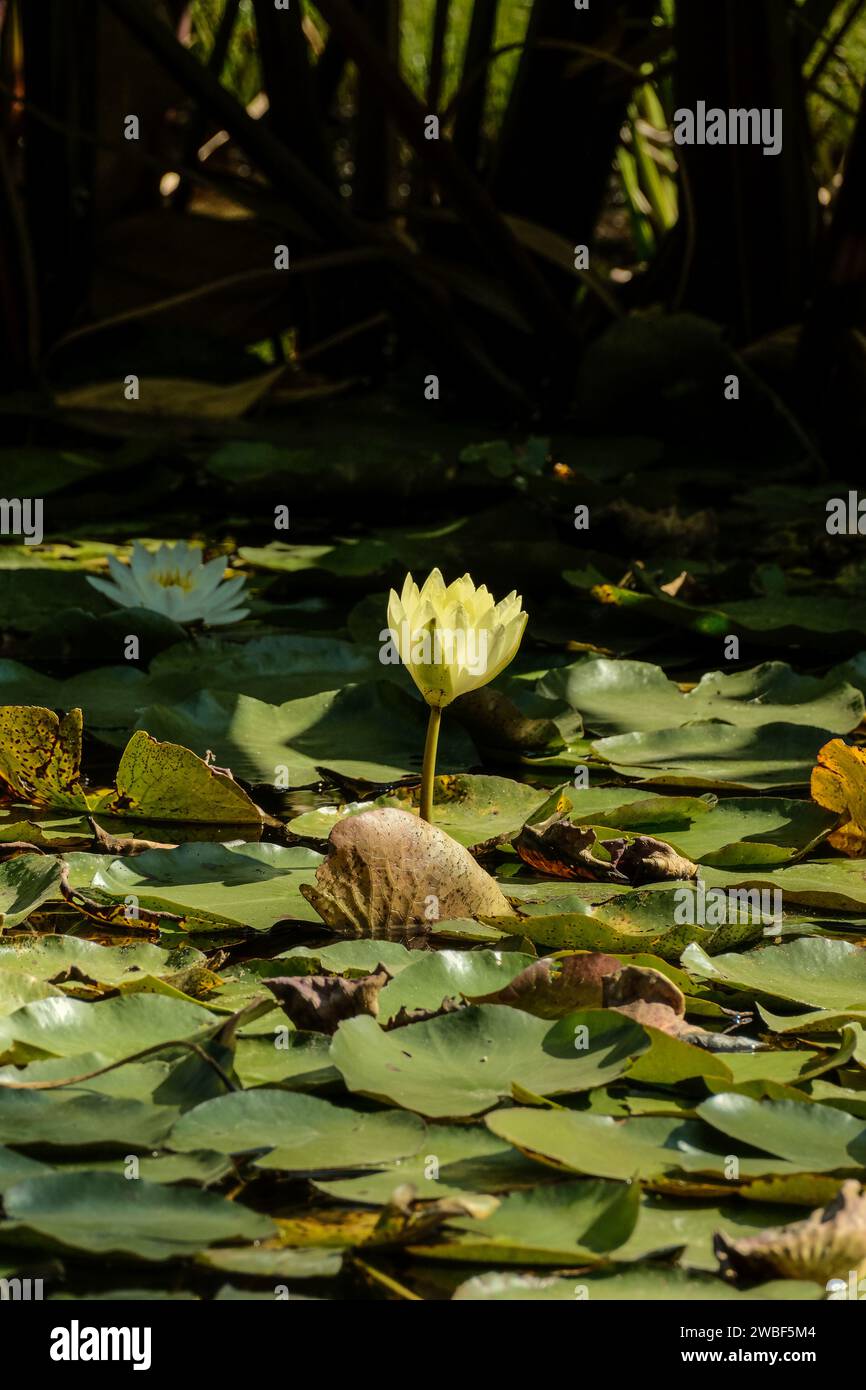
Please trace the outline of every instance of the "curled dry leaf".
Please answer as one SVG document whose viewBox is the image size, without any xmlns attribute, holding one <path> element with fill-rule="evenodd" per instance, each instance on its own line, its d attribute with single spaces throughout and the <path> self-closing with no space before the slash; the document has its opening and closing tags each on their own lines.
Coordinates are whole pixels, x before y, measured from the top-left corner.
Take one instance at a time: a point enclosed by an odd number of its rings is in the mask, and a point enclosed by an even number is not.
<svg viewBox="0 0 866 1390">
<path fill-rule="evenodd" d="M 542 1018 L 557 1019 L 579 1009 L 604 1008 L 622 1012 L 639 1024 L 654 1028 L 709 1051 L 754 1051 L 758 1045 L 753 1040 L 714 1032 L 690 1025 L 685 1018 L 686 1000 L 680 989 L 666 976 L 652 967 L 625 966 L 615 957 L 600 953 L 577 953 L 545 957 L 529 965 L 501 990 L 482 996 L 467 997 L 468 1003 L 508 1005 Z"/>
<path fill-rule="evenodd" d="M 761 1044 L 750 1038 L 715 1032 L 689 1024 L 684 1017 L 668 1004 L 645 998 L 635 998 L 631 1002 L 613 1007 L 643 1026 L 655 1029 L 679 1040 L 713 1053 L 752 1053 L 761 1049 Z"/>
<path fill-rule="evenodd" d="M 445 833 L 408 812 L 390 808 L 378 808 L 338 822 L 330 833 L 326 858 L 317 869 L 315 885 L 301 885 L 301 891 L 327 925 L 335 930 L 363 937 L 427 933 L 441 920 L 513 916 L 510 906 L 495 881 L 475 861 L 469 852 Z"/>
<path fill-rule="evenodd" d="M 591 851 L 597 840 L 595 833 L 590 827 L 577 827 L 564 815 L 555 813 L 546 820 L 535 825 L 526 824 L 512 843 L 521 859 L 539 872 L 560 878 L 610 882 L 627 885 L 629 880 L 610 862 L 596 858 Z"/>
<path fill-rule="evenodd" d="M 614 868 L 622 874 L 632 886 L 638 887 L 648 883 L 669 880 L 696 879 L 699 874 L 698 866 L 674 851 L 670 845 L 663 841 L 649 836 L 638 836 L 631 840 L 623 838 L 602 842 L 605 849 L 609 852 Z"/>
<path fill-rule="evenodd" d="M 332 1034 L 343 1020 L 361 1015 L 378 1016 L 379 1008 L 378 996 L 381 990 L 392 978 L 390 972 L 380 964 L 375 972 L 359 978 L 348 979 L 335 975 L 312 975 L 293 977 L 274 977 L 264 982 L 278 1000 L 284 1012 L 299 1030 Z"/>
<path fill-rule="evenodd" d="M 866 1272 L 866 1190 L 855 1178 L 844 1182 L 837 1196 L 826 1207 L 817 1209 L 809 1218 L 783 1227 L 771 1228 L 753 1236 L 733 1240 L 720 1231 L 714 1238 L 714 1250 L 720 1262 L 720 1272 L 729 1278 L 740 1276 L 757 1279 L 780 1277 L 805 1280 L 811 1279 L 823 1283 L 836 1277 L 847 1282 L 851 1270 L 859 1276 Z"/>
<path fill-rule="evenodd" d="M 549 956 L 534 962 L 519 973 L 508 985 L 491 994 L 468 998 L 471 1004 L 489 1003 L 507 1005 L 543 1018 L 560 1018 L 578 1009 L 597 1008 L 613 1008 L 625 1011 L 624 1006 L 638 1002 L 662 1005 L 681 1017 L 685 1011 L 685 999 L 679 988 L 662 973 L 650 967 L 625 966 L 615 957 L 601 953 L 588 952 Z"/>
<path fill-rule="evenodd" d="M 609 861 L 597 858 L 593 853 L 597 835 L 591 827 L 574 825 L 567 815 L 555 812 L 548 819 L 535 825 L 526 824 L 513 843 L 520 857 L 538 871 L 561 878 L 594 880 L 636 886 L 658 881 L 697 878 L 699 871 L 698 866 L 677 853 L 665 842 L 649 836 L 625 837 L 601 842 L 610 857 Z"/>
<path fill-rule="evenodd" d="M 502 989 L 486 995 L 469 997 L 469 1003 L 508 1005 L 542 1018 L 556 1019 L 579 1009 L 603 1007 L 606 982 L 621 969 L 621 962 L 615 957 L 600 953 L 582 953 L 545 957 L 530 964 Z"/>
<path fill-rule="evenodd" d="M 620 1008 L 640 1002 L 665 1005 L 681 1018 L 685 1013 L 685 997 L 677 985 L 655 968 L 626 965 L 604 980 L 604 1007 Z"/>
<path fill-rule="evenodd" d="M 176 843 L 149 840 L 132 837 L 118 837 L 111 834 L 100 826 L 92 816 L 88 816 L 87 820 L 93 835 L 92 850 L 99 853 L 121 856 L 131 856 L 155 849 L 176 849 Z"/>
<path fill-rule="evenodd" d="M 818 805 L 840 815 L 841 825 L 829 835 L 829 844 L 851 858 L 866 856 L 866 751 L 860 748 L 849 746 L 841 739 L 833 739 L 818 751 L 818 762 L 811 775 L 811 796 Z"/>
</svg>

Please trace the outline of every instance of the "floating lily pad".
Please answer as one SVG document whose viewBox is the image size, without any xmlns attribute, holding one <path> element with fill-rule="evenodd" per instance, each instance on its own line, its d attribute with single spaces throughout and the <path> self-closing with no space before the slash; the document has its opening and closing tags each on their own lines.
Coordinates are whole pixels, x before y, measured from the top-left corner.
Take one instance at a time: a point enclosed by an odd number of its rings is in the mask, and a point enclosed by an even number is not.
<svg viewBox="0 0 866 1390">
<path fill-rule="evenodd" d="M 137 726 L 159 738 L 174 741 L 203 755 L 211 749 L 218 763 L 249 781 L 299 787 L 317 783 L 323 770 L 355 781 L 383 784 L 420 772 L 426 725 L 426 708 L 406 691 L 384 682 L 368 682 L 272 706 L 244 695 L 206 691 L 178 705 L 154 705 L 141 713 Z M 455 722 L 445 720 L 439 752 L 439 767 L 460 771 L 478 761 L 472 743 Z"/>
<path fill-rule="evenodd" d="M 620 775 L 639 779 L 643 785 L 672 785 L 718 787 L 751 790 L 792 788 L 807 784 L 819 749 L 827 742 L 830 735 L 822 728 L 786 723 L 765 723 L 755 727 L 740 727 L 703 720 L 677 728 L 625 734 L 594 741 L 593 750 Z"/>
<path fill-rule="evenodd" d="M 90 807 L 81 783 L 82 716 L 80 709 L 73 709 L 61 719 L 48 708 L 10 705 L 0 707 L 0 777 L 18 797 L 47 807 L 85 813 Z"/>
<path fill-rule="evenodd" d="M 44 999 L 24 1007 L 0 1022 L 0 1054 L 15 1046 L 17 1060 L 24 1060 L 22 1049 L 31 1057 L 70 1057 L 86 1051 L 97 1052 L 110 1059 L 121 1058 L 156 1044 L 203 1034 L 216 1022 L 214 1015 L 198 1005 L 151 994 L 135 994 L 92 1003 L 62 997 Z"/>
<path fill-rule="evenodd" d="M 96 1254 L 127 1253 L 148 1260 L 162 1260 L 193 1253 L 221 1240 L 267 1238 L 275 1229 L 271 1221 L 239 1203 L 231 1202 L 212 1194 L 137 1180 L 131 1182 L 119 1174 L 86 1173 L 54 1174 L 24 1180 L 5 1192 L 4 1203 L 7 1215 L 29 1229 L 73 1248 Z"/>
<path fill-rule="evenodd" d="M 130 665 L 101 668 L 61 680 L 53 679 L 14 661 L 3 659 L 0 663 L 0 704 L 41 706 L 64 712 L 78 707 L 82 710 L 86 727 L 101 731 L 115 729 L 129 733 L 134 725 L 138 709 L 151 702 L 149 679 L 143 672 Z"/>
<path fill-rule="evenodd" d="M 417 1154 L 388 1163 L 379 1170 L 347 1178 L 315 1181 L 314 1186 L 322 1192 L 349 1202 L 378 1205 L 387 1204 L 398 1187 L 411 1184 L 418 1200 L 433 1200 L 476 1193 L 493 1193 L 545 1181 L 551 1175 L 540 1165 L 532 1162 L 482 1126 L 436 1124 L 428 1130 L 428 1139 Z"/>
<path fill-rule="evenodd" d="M 824 728 L 845 734 L 857 726 L 865 714 L 862 694 L 837 676 L 820 678 L 796 675 L 786 663 L 771 662 L 743 672 L 706 674 L 687 694 L 657 666 L 642 662 L 585 658 L 580 662 L 553 671 L 538 684 L 538 694 L 579 711 L 588 730 L 605 735 L 673 729 L 700 720 L 715 720 L 746 727 L 782 722 Z"/>
<path fill-rule="evenodd" d="M 18 926 L 47 901 L 62 899 L 60 888 L 61 875 L 59 862 L 54 858 L 38 854 L 25 853 L 0 863 L 0 929 Z"/>
<path fill-rule="evenodd" d="M 101 1148 L 119 1146 L 125 1152 L 151 1149 L 165 1139 L 178 1115 L 177 1107 L 155 1105 L 150 1102 L 67 1088 L 51 1091 L 16 1091 L 0 1085 L 0 1143 L 22 1145 L 44 1145 L 61 1152 L 89 1146 Z"/>
<path fill-rule="evenodd" d="M 718 1260 L 713 1247 L 714 1235 L 720 1231 L 735 1237 L 755 1234 L 765 1228 L 799 1219 L 803 1213 L 798 1207 L 755 1203 L 689 1202 L 647 1192 L 642 1201 L 635 1230 L 629 1240 L 615 1252 L 617 1261 L 639 1260 L 647 1256 L 661 1256 L 681 1250 L 680 1262 L 690 1269 L 718 1273 Z"/>
<path fill-rule="evenodd" d="M 678 1118 L 640 1117 L 622 1120 L 587 1112 L 517 1108 L 497 1111 L 485 1118 L 490 1130 L 527 1153 L 576 1172 L 615 1179 L 656 1179 L 674 1173 L 708 1174 L 729 1180 L 731 1148 L 724 1148 L 709 1126 Z M 792 1171 L 809 1171 L 809 1165 L 776 1157 L 737 1156 L 738 1175 L 744 1177 Z"/>
<path fill-rule="evenodd" d="M 650 952 L 666 960 L 677 960 L 688 944 L 699 941 L 711 954 L 760 937 L 763 929 L 761 918 L 740 920 L 740 913 L 717 926 L 701 926 L 694 886 L 687 883 L 673 889 L 668 884 L 653 890 L 620 893 L 597 906 L 561 912 L 553 911 L 534 911 L 514 922 L 511 928 L 549 950 L 587 950 L 614 953 Z M 696 905 L 688 908 L 693 898 Z"/>
<path fill-rule="evenodd" d="M 112 946 L 71 936 L 44 934 L 31 941 L 19 942 L 14 946 L 0 946 L 0 979 L 14 973 L 31 975 L 40 980 L 52 980 L 74 970 L 102 985 L 116 985 L 143 972 L 154 975 L 169 974 L 204 963 L 206 958 L 201 952 L 187 946 L 169 950 L 145 941 L 135 942 L 120 946 Z"/>
<path fill-rule="evenodd" d="M 241 1154 L 263 1149 L 270 1149 L 257 1166 L 297 1172 L 365 1168 L 415 1153 L 425 1140 L 425 1126 L 421 1120 L 402 1111 L 362 1113 L 308 1095 L 263 1089 L 219 1096 L 187 1112 L 177 1123 L 170 1138 L 170 1147 L 186 1152 L 207 1149 L 229 1154 Z"/>
<path fill-rule="evenodd" d="M 814 937 L 774 945 L 768 944 L 743 954 L 717 955 L 711 960 L 694 944 L 683 953 L 682 965 L 694 975 L 708 981 L 723 983 L 759 996 L 769 996 L 828 1010 L 866 1010 L 866 957 L 861 949 L 847 942 Z"/>
<path fill-rule="evenodd" d="M 280 1037 L 283 1045 L 275 1046 L 275 1036 L 239 1038 L 235 1058 L 235 1072 L 244 1087 L 279 1084 L 285 1089 L 308 1091 L 340 1082 L 339 1074 L 330 1062 L 330 1037 L 324 1034 L 286 1033 L 284 1027 L 285 1019 L 279 1015 L 282 1020 Z"/>
<path fill-rule="evenodd" d="M 447 999 L 492 993 L 508 984 L 524 967 L 532 963 L 533 957 L 515 952 L 445 950 L 433 952 L 416 953 L 416 959 L 379 993 L 379 1020 L 384 1023 L 395 1017 L 404 1008 L 408 1011 L 419 1009 L 434 1011 Z"/>
<path fill-rule="evenodd" d="M 448 1220 L 448 1241 L 417 1246 L 417 1252 L 427 1257 L 483 1263 L 538 1265 L 591 1264 L 604 1258 L 624 1243 L 633 1232 L 639 1212 L 640 1194 L 638 1185 L 600 1181 L 570 1181 L 537 1186 L 528 1191 L 507 1194 L 497 1209 L 484 1219 L 455 1217 Z"/>
<path fill-rule="evenodd" d="M 321 857 L 317 852 L 297 846 L 237 842 L 232 844 L 187 843 L 170 850 L 151 850 L 131 858 L 113 858 L 109 856 L 70 855 L 71 881 L 78 887 L 103 894 L 107 900 L 125 902 L 131 894 L 142 908 L 182 916 L 189 929 L 236 925 L 263 931 L 284 918 L 311 921 L 319 919 L 299 891 L 301 882 L 311 882 Z"/>
<path fill-rule="evenodd" d="M 212 1248 L 197 1255 L 197 1262 L 206 1268 L 250 1278 L 261 1278 L 269 1281 L 302 1278 L 331 1278 L 339 1273 L 343 1260 L 342 1252 L 312 1249 L 270 1248 L 258 1246 Z M 273 1300 L 273 1291 L 266 1296 Z"/>
<path fill-rule="evenodd" d="M 709 865 L 702 874 L 708 887 L 780 890 L 786 909 L 795 904 L 811 908 L 827 909 L 832 912 L 853 910 L 860 917 L 866 912 L 866 860 L 832 859 L 814 859 L 773 870 L 755 869 L 725 870 Z"/>
<path fill-rule="evenodd" d="M 434 785 L 433 824 L 463 845 L 469 847 L 479 846 L 490 840 L 515 834 L 547 798 L 545 793 L 507 778 L 478 775 L 437 776 Z M 378 798 L 374 802 L 355 803 L 339 809 L 328 808 L 304 813 L 290 821 L 288 828 L 298 835 L 326 838 L 338 819 L 363 813 L 373 806 L 384 806 L 417 812 L 420 798 L 419 788 L 406 788 Z"/>
<path fill-rule="evenodd" d="M 387 1033 L 369 1016 L 342 1022 L 332 1042 L 331 1056 L 349 1088 L 435 1117 L 476 1114 L 491 1107 L 516 1084 L 542 1096 L 581 1091 L 607 1083 L 626 1070 L 631 1060 L 649 1047 L 645 1032 L 625 1017 L 602 1009 L 569 1016 L 553 1025 L 521 1012 L 492 1005 L 472 1007 Z"/>
<path fill-rule="evenodd" d="M 686 795 L 665 796 L 636 789 L 589 789 L 585 792 L 568 789 L 564 794 L 572 807 L 571 818 L 576 824 L 598 824 L 638 835 L 651 835 L 665 840 L 679 853 L 696 862 L 734 870 L 749 866 L 773 868 L 787 863 L 813 850 L 831 831 L 839 818 L 810 802 L 777 797 L 730 797 L 720 800 L 711 794 L 699 798 Z M 545 808 L 541 808 L 537 817 L 542 819 Z"/>
<path fill-rule="evenodd" d="M 131 819 L 152 821 L 262 825 L 262 814 L 244 790 L 223 770 L 209 765 L 184 746 L 159 740 L 142 731 L 133 734 L 122 755 L 115 778 L 116 793 L 108 795 L 94 808 L 104 814 L 119 814 Z"/>
<path fill-rule="evenodd" d="M 192 642 L 179 643 L 159 653 L 151 664 L 147 704 L 183 700 L 203 689 L 241 694 L 274 704 L 340 688 L 344 684 L 382 678 L 383 667 L 367 650 L 341 638 L 302 634 L 286 634 L 255 638 L 242 644 L 215 637 L 204 637 Z M 0 694 L 3 669 L 0 664 Z"/>
<path fill-rule="evenodd" d="M 866 1126 L 852 1116 L 828 1106 L 784 1100 L 755 1100 L 743 1095 L 723 1092 L 698 1105 L 698 1114 L 708 1124 L 734 1139 L 765 1150 L 807 1171 L 821 1172 L 863 1168 L 866 1158 Z"/>
<path fill-rule="evenodd" d="M 18 1153 L 11 1149 L 0 1148 L 0 1195 L 8 1188 L 27 1178 L 43 1175 L 51 1172 L 50 1166 L 37 1160 Z"/>
</svg>

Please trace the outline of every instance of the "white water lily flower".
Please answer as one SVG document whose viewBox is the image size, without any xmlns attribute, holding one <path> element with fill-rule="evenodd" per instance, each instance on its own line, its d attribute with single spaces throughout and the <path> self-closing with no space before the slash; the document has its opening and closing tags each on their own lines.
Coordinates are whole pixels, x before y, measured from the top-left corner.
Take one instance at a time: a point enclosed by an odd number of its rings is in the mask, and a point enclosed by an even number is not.
<svg viewBox="0 0 866 1390">
<path fill-rule="evenodd" d="M 446 586 L 439 568 L 433 570 L 420 589 L 408 573 L 399 596 L 392 589 L 388 606 L 388 623 L 393 644 L 429 706 L 440 710 L 461 695 L 488 684 L 511 662 L 519 647 L 528 617 L 522 610 L 522 598 L 514 591 L 497 603 L 484 584 L 478 588 L 468 574 Z"/>
<path fill-rule="evenodd" d="M 111 579 L 88 577 L 88 582 L 114 603 L 125 608 L 144 608 L 163 615 L 180 624 L 202 621 L 211 626 L 222 625 L 237 621 L 246 616 L 249 610 L 241 607 L 245 580 L 224 580 L 226 565 L 222 555 L 204 564 L 201 549 L 183 542 L 162 545 L 153 553 L 135 541 L 129 564 L 122 564 L 111 555 L 108 560 Z"/>
</svg>

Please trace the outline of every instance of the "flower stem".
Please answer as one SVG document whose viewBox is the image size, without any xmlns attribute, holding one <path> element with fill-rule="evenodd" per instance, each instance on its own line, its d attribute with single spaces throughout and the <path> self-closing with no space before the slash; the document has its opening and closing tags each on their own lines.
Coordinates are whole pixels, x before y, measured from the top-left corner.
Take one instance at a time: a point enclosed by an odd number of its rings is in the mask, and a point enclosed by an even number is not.
<svg viewBox="0 0 866 1390">
<path fill-rule="evenodd" d="M 423 758 L 420 806 L 420 818 L 432 824 L 433 792 L 438 741 L 441 719 L 441 708 L 431 706 L 430 711 Z"/>
</svg>

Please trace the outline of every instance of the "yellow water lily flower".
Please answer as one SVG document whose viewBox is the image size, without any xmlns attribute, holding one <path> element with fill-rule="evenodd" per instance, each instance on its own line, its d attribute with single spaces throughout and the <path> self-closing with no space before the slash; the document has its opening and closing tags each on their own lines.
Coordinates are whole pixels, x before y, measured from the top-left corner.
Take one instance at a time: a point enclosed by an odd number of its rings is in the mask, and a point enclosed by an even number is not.
<svg viewBox="0 0 866 1390">
<path fill-rule="evenodd" d="M 429 821 L 432 815 L 432 787 L 441 710 L 456 698 L 489 683 L 512 661 L 519 647 L 527 621 L 520 596 L 513 591 L 498 603 L 484 585 L 477 587 L 468 573 L 447 586 L 438 568 L 433 570 L 420 588 L 408 573 L 400 595 L 391 590 L 388 606 L 388 633 L 392 644 L 431 710 L 422 773 L 421 816 Z"/>
<path fill-rule="evenodd" d="M 468 574 L 446 586 L 440 570 L 434 569 L 420 589 L 409 573 L 399 596 L 392 589 L 388 606 L 388 623 L 395 647 L 428 705 L 442 708 L 461 695 L 491 682 L 511 661 L 517 652 L 528 618 L 521 608 L 522 598 L 513 591 L 497 603 L 484 584 L 477 588 Z"/>
</svg>

